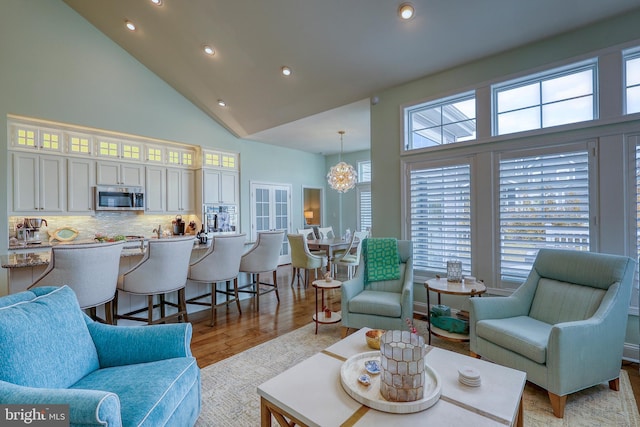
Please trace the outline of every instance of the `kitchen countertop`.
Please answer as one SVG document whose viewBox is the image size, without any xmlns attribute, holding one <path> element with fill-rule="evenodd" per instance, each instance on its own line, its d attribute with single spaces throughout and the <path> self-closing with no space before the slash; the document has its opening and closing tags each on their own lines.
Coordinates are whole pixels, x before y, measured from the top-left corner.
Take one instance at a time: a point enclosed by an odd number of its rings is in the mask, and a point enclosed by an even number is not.
<svg viewBox="0 0 640 427">
<path fill-rule="evenodd" d="M 0 264 L 2 268 L 18 268 L 42 266 L 48 265 L 50 260 L 50 251 L 33 251 L 42 248 L 49 248 L 61 244 L 69 245 L 68 244 L 94 243 L 94 240 L 77 240 L 69 243 L 57 243 L 44 245 L 29 245 L 25 247 L 20 246 L 19 251 L 0 256 Z M 121 257 L 141 256 L 145 253 L 144 242 L 150 239 L 141 239 L 134 242 L 130 241 L 126 243 L 122 251 Z M 211 243 L 202 244 L 195 239 L 193 252 L 205 251 L 210 247 Z M 170 236 L 165 239 L 170 239 Z"/>
</svg>

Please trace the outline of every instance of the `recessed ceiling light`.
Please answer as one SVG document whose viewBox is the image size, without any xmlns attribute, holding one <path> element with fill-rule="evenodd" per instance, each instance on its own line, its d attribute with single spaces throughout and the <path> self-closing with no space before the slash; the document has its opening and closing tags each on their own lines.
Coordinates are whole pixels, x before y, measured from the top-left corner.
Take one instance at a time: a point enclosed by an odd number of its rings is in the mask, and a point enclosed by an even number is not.
<svg viewBox="0 0 640 427">
<path fill-rule="evenodd" d="M 134 31 L 136 30 L 136 26 L 130 21 L 129 20 L 125 20 L 125 24 L 128 30 L 129 29 L 130 31 Z"/>
<path fill-rule="evenodd" d="M 213 56 L 215 53 L 215 51 L 211 46 L 207 45 L 203 45 L 202 50 L 203 48 L 204 53 L 210 56 Z"/>
<path fill-rule="evenodd" d="M 291 68 L 287 66 L 283 66 L 282 68 L 281 66 L 281 72 L 283 76 L 289 76 L 293 73 L 292 72 Z"/>
<path fill-rule="evenodd" d="M 221 107 L 226 107 L 227 105 L 225 101 L 221 99 L 218 99 L 217 104 Z"/>
<path fill-rule="evenodd" d="M 162 0 L 151 0 L 151 1 L 154 5 L 161 6 L 163 4 Z"/>
<path fill-rule="evenodd" d="M 414 6 L 410 3 L 403 3 L 399 6 L 398 11 L 398 13 L 402 20 L 408 20 L 410 19 L 414 16 L 415 12 Z"/>
</svg>

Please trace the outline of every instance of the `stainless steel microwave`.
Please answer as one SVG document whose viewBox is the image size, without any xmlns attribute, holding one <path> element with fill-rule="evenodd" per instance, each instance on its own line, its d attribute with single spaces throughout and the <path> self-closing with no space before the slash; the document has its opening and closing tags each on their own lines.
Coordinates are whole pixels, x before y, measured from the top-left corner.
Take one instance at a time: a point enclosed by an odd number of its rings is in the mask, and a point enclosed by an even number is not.
<svg viewBox="0 0 640 427">
<path fill-rule="evenodd" d="M 144 210 L 144 191 L 143 187 L 131 186 L 97 186 L 95 189 L 95 207 L 96 211 L 123 210 L 136 211 L 140 211 Z"/>
</svg>

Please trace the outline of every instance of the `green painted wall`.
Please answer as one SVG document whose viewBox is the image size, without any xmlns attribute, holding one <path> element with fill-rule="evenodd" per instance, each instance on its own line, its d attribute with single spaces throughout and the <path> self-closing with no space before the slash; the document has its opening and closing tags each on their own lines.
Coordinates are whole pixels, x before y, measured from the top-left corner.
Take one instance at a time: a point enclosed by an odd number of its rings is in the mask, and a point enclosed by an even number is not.
<svg viewBox="0 0 640 427">
<path fill-rule="evenodd" d="M 249 232 L 249 182 L 253 180 L 274 183 L 289 183 L 293 185 L 292 204 L 293 228 L 302 224 L 302 186 L 324 187 L 325 156 L 272 146 L 236 138 L 86 21 L 60 0 L 3 0 L 0 4 L 0 128 L 5 130 L 7 113 L 48 120 L 239 152 L 241 169 L 241 212 L 240 225 L 243 232 Z M 7 197 L 0 197 L 0 253 L 6 253 L 8 241 Z M 7 165 L 7 133 L 3 130 L 0 134 L 0 164 Z M 8 189 L 12 181 L 5 173 L 0 173 L 0 188 Z M 0 273 L 0 289 L 4 288 L 5 275 Z"/>
<path fill-rule="evenodd" d="M 371 155 L 373 175 L 372 190 L 373 234 L 377 236 L 389 236 L 402 237 L 402 220 L 401 216 L 402 192 L 400 151 L 401 143 L 401 106 L 421 100 L 464 91 L 483 83 L 526 70 L 531 70 L 584 54 L 633 41 L 633 45 L 640 45 L 640 8 L 632 12 L 585 28 L 435 74 L 378 93 L 379 102 L 371 107 Z M 638 328 L 638 316 L 630 316 L 627 332 L 627 342 L 637 345 L 640 339 Z M 422 284 L 416 284 L 415 293 L 417 301 L 426 302 L 426 294 Z"/>
</svg>

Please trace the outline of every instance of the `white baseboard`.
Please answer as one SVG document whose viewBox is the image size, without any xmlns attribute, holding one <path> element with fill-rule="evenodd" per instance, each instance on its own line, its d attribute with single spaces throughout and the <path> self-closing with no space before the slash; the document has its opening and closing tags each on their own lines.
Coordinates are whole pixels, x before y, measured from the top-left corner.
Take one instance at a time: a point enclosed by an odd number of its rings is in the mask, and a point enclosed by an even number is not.
<svg viewBox="0 0 640 427">
<path fill-rule="evenodd" d="M 631 362 L 640 363 L 640 345 L 636 344 L 630 343 L 625 342 L 624 346 L 623 355 L 623 360 Z M 429 311 L 426 303 L 420 302 L 414 302 L 414 313 L 422 315 L 427 316 Z M 451 309 L 452 314 L 456 313 L 459 310 L 452 308 Z"/>
</svg>

